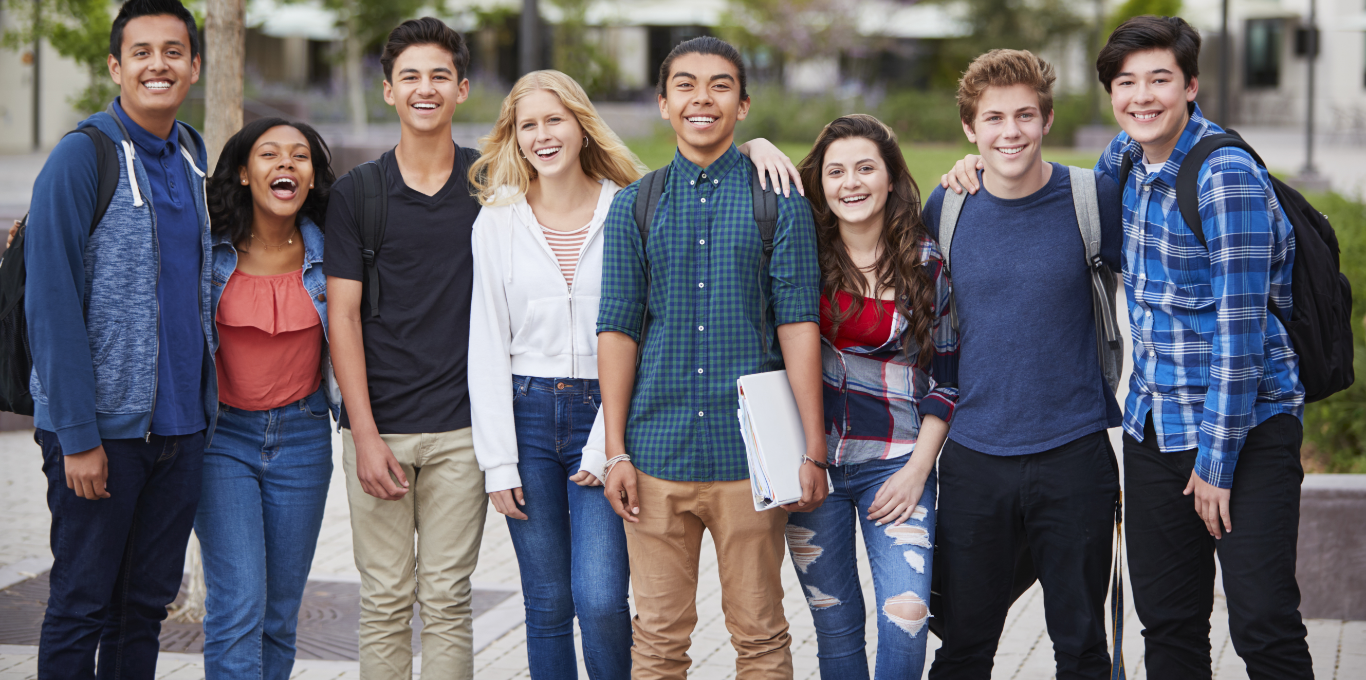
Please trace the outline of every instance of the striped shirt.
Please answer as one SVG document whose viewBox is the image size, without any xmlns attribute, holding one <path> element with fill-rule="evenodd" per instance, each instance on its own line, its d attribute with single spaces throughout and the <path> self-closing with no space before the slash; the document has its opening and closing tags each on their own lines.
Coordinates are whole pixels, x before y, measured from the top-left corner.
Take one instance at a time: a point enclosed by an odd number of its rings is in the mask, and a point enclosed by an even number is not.
<svg viewBox="0 0 1366 680">
<path fill-rule="evenodd" d="M 543 235 L 554 254 L 562 274 L 568 286 L 572 288 L 576 268 L 590 229 L 592 225 L 588 224 L 576 230 L 567 232 L 555 230 L 541 225 Z"/>
<path fill-rule="evenodd" d="M 1142 148 L 1123 133 L 1112 141 L 1096 166 L 1117 181 L 1124 153 L 1133 158 L 1133 169 L 1123 190 L 1124 278 L 1134 347 L 1133 370 L 1123 425 L 1127 433 L 1141 441 L 1150 411 L 1160 451 L 1198 450 L 1194 471 L 1205 481 L 1220 488 L 1230 488 L 1239 454 L 1249 430 L 1274 415 L 1285 413 L 1302 418 L 1304 392 L 1298 376 L 1298 362 L 1283 324 L 1267 310 L 1269 297 L 1281 309 L 1290 309 L 1294 238 L 1292 227 L 1279 206 L 1266 171 L 1241 149 L 1225 148 L 1214 151 L 1198 174 L 1199 208 L 1208 247 L 1202 246 L 1180 215 L 1174 185 L 1183 158 L 1200 138 L 1223 131 L 1203 117 L 1197 105 L 1168 161 L 1154 174 L 1144 167 Z"/>
</svg>

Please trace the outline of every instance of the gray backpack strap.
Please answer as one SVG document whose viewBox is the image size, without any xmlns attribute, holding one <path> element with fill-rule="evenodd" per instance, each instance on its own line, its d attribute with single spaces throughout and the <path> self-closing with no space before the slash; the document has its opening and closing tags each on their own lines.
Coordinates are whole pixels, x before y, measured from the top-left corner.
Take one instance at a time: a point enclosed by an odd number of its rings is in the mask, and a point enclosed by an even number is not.
<svg viewBox="0 0 1366 680">
<path fill-rule="evenodd" d="M 1092 283 L 1093 309 L 1096 326 L 1097 353 L 1101 369 L 1107 384 L 1112 391 L 1117 392 L 1123 367 L 1123 344 L 1120 336 L 1115 300 L 1117 289 L 1117 279 L 1115 273 L 1103 263 L 1100 255 L 1101 233 L 1097 188 L 1094 170 L 1087 168 L 1069 167 L 1074 208 L 1085 249 L 1086 260 Z"/>
<path fill-rule="evenodd" d="M 945 267 L 952 281 L 952 273 L 950 255 L 951 243 L 962 208 L 968 196 L 967 192 L 957 193 L 950 189 L 945 191 L 940 213 L 938 246 L 943 257 Z M 959 328 L 959 322 L 956 307 L 956 302 L 952 294 L 952 288 L 950 287 L 949 311 L 951 324 L 956 332 Z"/>
</svg>

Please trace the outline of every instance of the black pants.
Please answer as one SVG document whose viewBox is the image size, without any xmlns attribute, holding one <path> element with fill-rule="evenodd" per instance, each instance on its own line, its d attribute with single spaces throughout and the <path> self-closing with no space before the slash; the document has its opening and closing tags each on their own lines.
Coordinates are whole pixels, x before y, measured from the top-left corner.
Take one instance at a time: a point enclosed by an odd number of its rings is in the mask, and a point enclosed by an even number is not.
<svg viewBox="0 0 1366 680">
<path fill-rule="evenodd" d="M 1229 510 L 1233 530 L 1216 542 L 1194 509 L 1193 496 L 1182 495 L 1193 471 L 1197 450 L 1160 453 L 1150 415 L 1142 443 L 1124 434 L 1126 509 L 1129 569 L 1136 610 L 1144 627 L 1145 663 L 1150 678 L 1198 679 L 1211 677 L 1210 619 L 1213 605 L 1214 555 L 1218 550 L 1227 600 L 1231 639 L 1252 680 L 1287 680 L 1314 677 L 1304 626 L 1298 610 L 1300 595 L 1295 575 L 1302 468 L 1299 455 L 1303 427 L 1296 417 L 1284 414 L 1272 417 L 1250 431 L 1237 461 Z"/>
<path fill-rule="evenodd" d="M 1053 643 L 1058 680 L 1109 680 L 1111 669 L 1105 626 L 1104 606 L 1109 584 L 1115 512 L 1119 489 L 1118 469 L 1108 437 L 1103 430 L 1045 452 L 1020 456 L 995 456 L 973 451 L 949 439 L 939 462 L 939 503 L 934 567 L 940 574 L 943 635 L 929 677 L 934 680 L 990 678 L 998 643 L 1012 601 L 1017 555 L 1027 548 L 1043 588 L 1046 622 Z"/>
</svg>

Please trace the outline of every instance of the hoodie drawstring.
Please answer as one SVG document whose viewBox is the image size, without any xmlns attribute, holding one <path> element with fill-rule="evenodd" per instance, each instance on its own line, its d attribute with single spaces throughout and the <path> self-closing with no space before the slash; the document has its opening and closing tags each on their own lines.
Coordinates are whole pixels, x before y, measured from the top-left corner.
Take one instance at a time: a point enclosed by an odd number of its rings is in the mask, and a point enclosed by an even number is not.
<svg viewBox="0 0 1366 680">
<path fill-rule="evenodd" d="M 143 203 L 136 175 L 133 161 L 135 152 L 132 144 L 127 140 L 121 141 L 125 151 L 125 160 L 130 186 L 134 200 L 134 207 L 142 207 Z"/>
</svg>

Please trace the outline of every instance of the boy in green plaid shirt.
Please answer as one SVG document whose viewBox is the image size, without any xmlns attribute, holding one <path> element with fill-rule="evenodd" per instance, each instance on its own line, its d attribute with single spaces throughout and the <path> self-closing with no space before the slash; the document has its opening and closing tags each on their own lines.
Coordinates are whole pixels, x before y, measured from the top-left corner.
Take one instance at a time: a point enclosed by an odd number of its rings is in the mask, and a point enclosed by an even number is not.
<svg viewBox="0 0 1366 680">
<path fill-rule="evenodd" d="M 698 38 L 676 46 L 661 68 L 657 92 L 661 113 L 676 130 L 678 147 L 644 247 L 633 209 L 640 182 L 625 188 L 615 199 L 605 227 L 602 293 L 597 328 L 608 468 L 604 492 L 626 524 L 635 606 L 633 678 L 684 678 L 690 663 L 687 652 L 697 617 L 695 601 L 702 532 L 711 530 L 716 547 L 726 621 L 737 655 L 737 678 L 792 678 L 790 639 L 783 611 L 780 574 L 787 510 L 808 511 L 819 506 L 827 495 L 818 330 L 819 273 L 811 208 L 801 196 L 778 197 L 779 216 L 769 265 L 762 267 L 763 245 L 753 215 L 750 162 L 733 145 L 734 127 L 749 111 L 743 64 L 735 48 L 715 38 Z M 754 510 L 743 443 L 735 417 L 737 377 L 787 368 L 806 436 L 808 461 L 801 466 L 802 499 L 784 509 L 761 512 Z M 637 347 L 644 343 L 637 372 Z"/>
</svg>

